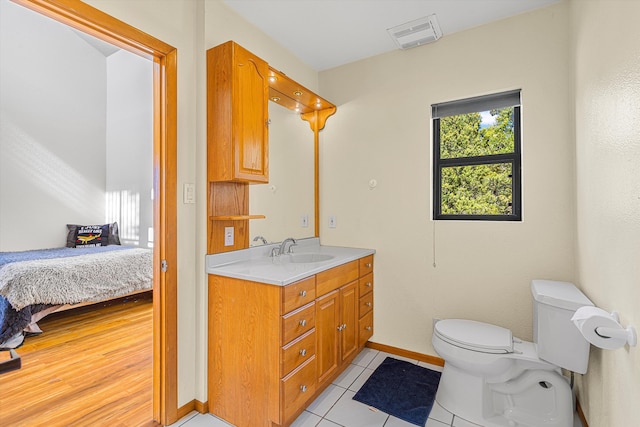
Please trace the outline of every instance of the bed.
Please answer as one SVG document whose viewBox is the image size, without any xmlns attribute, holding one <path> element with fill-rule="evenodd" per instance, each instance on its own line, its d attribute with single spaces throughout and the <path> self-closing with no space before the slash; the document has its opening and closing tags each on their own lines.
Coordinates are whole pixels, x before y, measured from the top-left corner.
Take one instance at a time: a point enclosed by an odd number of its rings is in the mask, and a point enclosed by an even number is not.
<svg viewBox="0 0 640 427">
<path fill-rule="evenodd" d="M 0 349 L 15 348 L 21 344 L 26 331 L 38 332 L 36 321 L 65 305 L 92 302 L 100 302 L 138 292 L 152 289 L 153 271 L 153 250 L 117 245 L 109 245 L 81 248 L 62 248 L 16 252 L 0 252 Z"/>
</svg>

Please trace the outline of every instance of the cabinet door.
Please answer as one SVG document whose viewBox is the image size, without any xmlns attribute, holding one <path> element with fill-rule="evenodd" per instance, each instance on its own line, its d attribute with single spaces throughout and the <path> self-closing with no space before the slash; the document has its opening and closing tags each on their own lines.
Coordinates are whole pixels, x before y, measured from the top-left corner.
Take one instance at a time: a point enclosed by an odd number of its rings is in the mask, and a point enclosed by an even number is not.
<svg viewBox="0 0 640 427">
<path fill-rule="evenodd" d="M 359 306 L 358 291 L 358 282 L 355 281 L 340 288 L 340 333 L 341 355 L 341 362 L 353 354 L 358 349 L 358 310 Z"/>
<path fill-rule="evenodd" d="M 340 320 L 339 302 L 340 296 L 340 292 L 336 290 L 316 300 L 316 334 L 317 338 L 316 351 L 318 380 L 318 384 L 322 383 L 335 372 L 339 364 L 339 333 L 338 328 Z"/>
<path fill-rule="evenodd" d="M 233 112 L 234 125 L 233 158 L 236 179 L 241 179 L 250 181 L 267 182 L 268 178 L 268 64 L 244 49 L 236 45 L 234 67 L 235 83 L 234 87 Z"/>
</svg>

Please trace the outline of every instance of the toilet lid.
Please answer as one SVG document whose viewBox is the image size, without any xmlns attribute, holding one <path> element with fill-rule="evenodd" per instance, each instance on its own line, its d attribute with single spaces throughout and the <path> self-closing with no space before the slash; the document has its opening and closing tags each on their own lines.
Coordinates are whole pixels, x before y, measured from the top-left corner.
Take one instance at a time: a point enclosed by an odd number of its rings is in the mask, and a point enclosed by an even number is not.
<svg viewBox="0 0 640 427">
<path fill-rule="evenodd" d="M 470 320 L 456 319 L 446 319 L 436 322 L 434 330 L 436 335 L 446 342 L 456 346 L 474 351 L 486 353 L 513 353 L 513 342 L 511 330 L 494 325 Z"/>
</svg>

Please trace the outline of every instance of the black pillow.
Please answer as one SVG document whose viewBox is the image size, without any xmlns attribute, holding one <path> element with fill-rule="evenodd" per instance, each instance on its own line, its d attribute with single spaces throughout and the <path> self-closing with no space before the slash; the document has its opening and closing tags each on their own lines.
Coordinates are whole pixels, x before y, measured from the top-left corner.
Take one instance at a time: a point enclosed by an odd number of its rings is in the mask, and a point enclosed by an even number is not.
<svg viewBox="0 0 640 427">
<path fill-rule="evenodd" d="M 96 225 L 87 225 L 67 224 L 68 231 L 67 238 L 66 247 L 70 247 L 74 248 L 79 247 L 85 247 L 106 246 L 111 244 L 120 245 L 118 230 L 118 226 L 116 222 L 110 224 Z"/>
</svg>

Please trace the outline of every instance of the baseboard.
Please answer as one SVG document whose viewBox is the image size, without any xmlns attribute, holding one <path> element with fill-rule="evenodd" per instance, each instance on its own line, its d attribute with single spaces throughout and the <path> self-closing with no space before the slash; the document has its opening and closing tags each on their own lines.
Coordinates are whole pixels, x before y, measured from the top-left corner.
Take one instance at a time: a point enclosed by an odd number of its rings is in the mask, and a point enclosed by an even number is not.
<svg viewBox="0 0 640 427">
<path fill-rule="evenodd" d="M 585 416 L 579 401 L 576 396 L 576 411 L 582 423 L 582 426 L 585 427 L 589 427 Z"/>
<path fill-rule="evenodd" d="M 201 402 L 195 399 L 179 408 L 177 412 L 178 420 L 181 419 L 193 411 L 196 411 L 203 414 L 208 413 L 208 402 Z"/>
<path fill-rule="evenodd" d="M 366 343 L 366 347 L 381 351 L 416 360 L 438 366 L 444 366 L 444 360 L 440 357 L 424 354 L 382 344 L 369 341 Z"/>
</svg>

